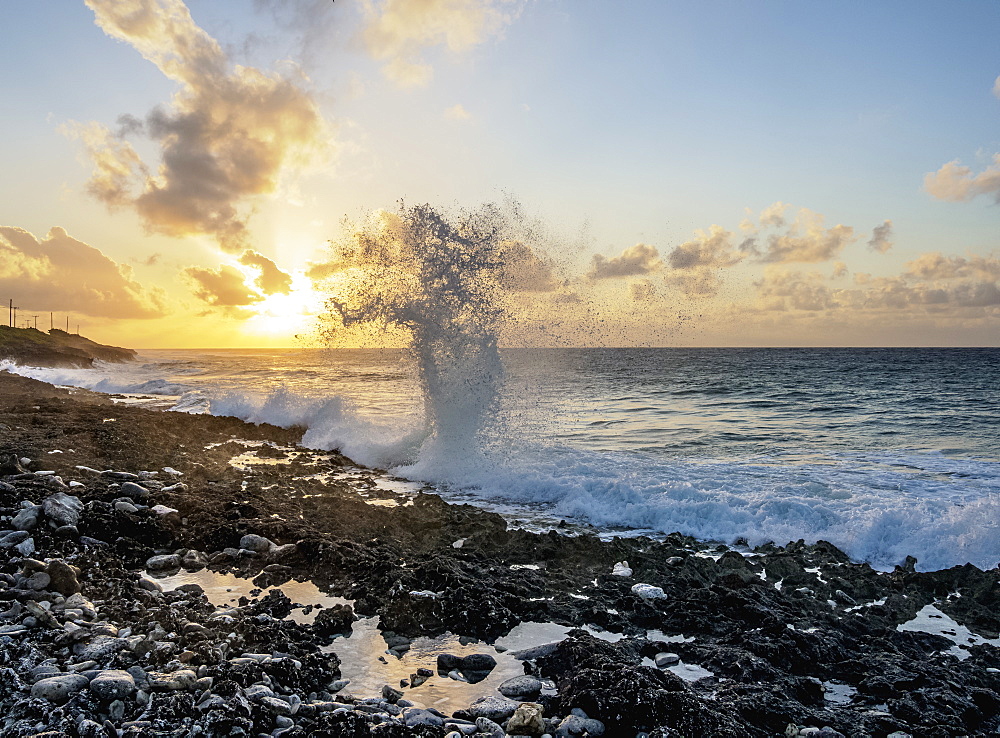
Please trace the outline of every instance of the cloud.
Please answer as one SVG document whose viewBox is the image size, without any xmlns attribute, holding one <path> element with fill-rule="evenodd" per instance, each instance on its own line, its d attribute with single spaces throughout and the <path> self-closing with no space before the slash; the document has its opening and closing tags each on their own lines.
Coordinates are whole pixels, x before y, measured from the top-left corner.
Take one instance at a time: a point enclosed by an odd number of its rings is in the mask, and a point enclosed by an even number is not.
<svg viewBox="0 0 1000 738">
<path fill-rule="evenodd" d="M 768 268 L 762 279 L 754 283 L 757 288 L 760 301 L 765 309 L 782 311 L 790 309 L 809 311 L 825 310 L 834 306 L 833 293 L 824 283 L 823 276 L 816 272 L 804 273 L 790 271 L 779 268 Z"/>
<path fill-rule="evenodd" d="M 1000 76 L 998 76 L 994 82 L 993 93 L 996 97 L 1000 98 Z"/>
<path fill-rule="evenodd" d="M 464 107 L 462 104 L 457 104 L 445 110 L 444 115 L 447 119 L 458 121 L 470 120 L 472 116 Z"/>
<path fill-rule="evenodd" d="M 893 245 L 892 236 L 892 220 L 885 220 L 883 224 L 879 225 L 874 228 L 872 238 L 867 242 L 870 249 L 879 253 L 884 253 L 891 249 Z"/>
<path fill-rule="evenodd" d="M 625 249 L 620 256 L 608 258 L 601 255 L 593 255 L 591 269 L 587 273 L 587 277 L 594 280 L 643 275 L 655 272 L 662 268 L 663 264 L 655 247 L 640 243 Z"/>
<path fill-rule="evenodd" d="M 244 274 L 229 265 L 221 265 L 218 270 L 196 267 L 186 268 L 183 273 L 195 284 L 194 295 L 211 305 L 222 307 L 234 307 L 250 305 L 263 299 L 262 295 L 250 289 L 246 283 Z"/>
<path fill-rule="evenodd" d="M 211 235 L 226 251 L 239 252 L 249 243 L 245 218 L 239 208 L 259 196 L 275 192 L 284 174 L 304 167 L 327 148 L 327 128 L 303 79 L 231 64 L 219 44 L 194 22 L 182 0 L 86 0 L 99 26 L 110 36 L 131 45 L 180 87 L 169 105 L 156 107 L 142 121 L 126 115 L 116 133 L 97 123 L 69 125 L 67 131 L 81 140 L 95 167 L 87 190 L 110 207 L 132 207 L 149 230 L 174 236 Z M 141 135 L 159 146 L 160 161 L 155 170 L 145 164 L 128 138 Z"/>
<path fill-rule="evenodd" d="M 508 240 L 501 245 L 500 254 L 503 264 L 499 281 L 503 287 L 516 292 L 551 292 L 559 287 L 560 283 L 555 276 L 552 264 L 540 256 L 537 251 L 519 240 Z"/>
<path fill-rule="evenodd" d="M 759 220 L 760 225 L 765 227 L 769 226 L 778 227 L 782 227 L 786 225 L 785 213 L 792 205 L 785 203 L 779 201 L 774 203 L 763 210 L 760 215 Z"/>
<path fill-rule="evenodd" d="M 272 260 L 255 251 L 247 250 L 239 259 L 240 264 L 258 269 L 259 273 L 254 283 L 263 294 L 290 294 L 292 287 L 292 280 L 291 276 L 280 270 Z"/>
<path fill-rule="evenodd" d="M 945 256 L 938 251 L 921 255 L 916 259 L 907 263 L 904 276 L 914 278 L 936 280 L 969 279 L 1000 281 L 1000 258 L 974 255 L 969 257 L 953 256 Z"/>
<path fill-rule="evenodd" d="M 971 168 L 961 165 L 957 160 L 945 164 L 938 171 L 925 175 L 924 182 L 925 190 L 935 198 L 948 201 L 968 201 L 985 194 L 992 197 L 1000 205 L 1000 154 L 995 154 L 991 165 L 978 174 L 973 174 Z"/>
<path fill-rule="evenodd" d="M 708 232 L 696 231 L 697 238 L 680 245 L 673 249 L 667 256 L 667 262 L 673 269 L 689 269 L 697 267 L 730 267 L 740 262 L 746 255 L 742 252 L 738 251 L 733 248 L 732 240 L 733 234 L 717 225 L 712 225 Z"/>
<path fill-rule="evenodd" d="M 796 262 L 815 263 L 829 260 L 837 256 L 846 245 L 856 240 L 853 228 L 839 224 L 828 229 L 824 228 L 824 216 L 806 208 L 801 208 L 795 221 L 789 225 L 785 233 L 768 236 L 766 250 L 761 257 L 761 262 L 782 263 Z"/>
<path fill-rule="evenodd" d="M 370 55 L 382 63 L 384 75 L 401 87 L 413 87 L 427 85 L 433 76 L 433 69 L 422 57 L 422 52 L 429 47 L 443 46 L 453 52 L 464 52 L 500 34 L 519 15 L 522 4 L 521 0 L 366 0 L 364 4 L 366 21 L 361 37 Z"/>
<path fill-rule="evenodd" d="M 130 267 L 116 263 L 96 248 L 71 237 L 61 227 L 53 227 L 44 239 L 40 240 L 28 231 L 14 227 L 0 227 L 0 294 L 11 297 L 26 310 L 69 311 L 96 317 L 125 318 L 155 318 L 165 314 L 161 293 L 157 290 L 148 290 L 133 279 Z"/>
<path fill-rule="evenodd" d="M 762 279 L 754 283 L 758 291 L 758 306 L 765 311 L 834 311 L 858 313 L 920 313 L 929 312 L 956 317 L 1000 306 L 1000 261 L 980 257 L 943 257 L 939 254 L 925 254 L 908 265 L 908 269 L 899 276 L 878 277 L 861 272 L 854 276 L 854 288 L 837 289 L 827 286 L 822 275 L 817 272 L 802 273 L 774 266 L 767 269 Z"/>
</svg>

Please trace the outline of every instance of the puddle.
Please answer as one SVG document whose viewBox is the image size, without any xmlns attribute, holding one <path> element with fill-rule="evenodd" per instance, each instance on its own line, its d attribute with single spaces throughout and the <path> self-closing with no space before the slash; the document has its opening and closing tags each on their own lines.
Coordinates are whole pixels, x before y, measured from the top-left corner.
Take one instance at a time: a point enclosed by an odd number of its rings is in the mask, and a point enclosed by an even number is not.
<svg viewBox="0 0 1000 738">
<path fill-rule="evenodd" d="M 845 704 L 850 702 L 853 697 L 858 692 L 855 688 L 849 685 L 835 682 L 825 681 L 822 684 L 826 701 L 837 704 Z"/>
<path fill-rule="evenodd" d="M 186 584 L 197 584 L 202 587 L 208 600 L 216 607 L 221 609 L 238 607 L 240 597 L 255 598 L 250 592 L 257 589 L 252 580 L 239 577 L 232 574 L 214 572 L 208 569 L 204 569 L 195 572 L 183 571 L 172 576 L 152 578 L 165 590 L 171 590 Z M 280 590 L 296 604 L 308 606 L 328 608 L 337 605 L 353 605 L 353 601 L 323 593 L 312 581 L 301 582 L 290 580 L 283 584 L 263 589 L 255 596 L 261 599 L 273 590 Z M 314 609 L 308 615 L 296 608 L 287 618 L 299 624 L 312 624 L 319 610 Z"/>
<path fill-rule="evenodd" d="M 523 663 L 511 655 L 518 651 L 564 640 L 572 628 L 554 623 L 523 622 L 495 642 L 497 647 L 481 642 L 462 644 L 458 635 L 447 633 L 435 638 L 417 638 L 400 658 L 387 651 L 388 647 L 378 627 L 378 617 L 357 619 L 350 635 L 337 638 L 320 650 L 340 657 L 342 677 L 351 681 L 342 692 L 360 698 L 378 697 L 385 684 L 404 691 L 405 698 L 424 708 L 432 707 L 447 713 L 466 708 L 479 697 L 499 694 L 497 689 L 505 680 L 525 674 Z M 325 594 L 310 581 L 300 582 L 292 580 L 280 585 L 263 589 L 256 596 L 249 594 L 257 588 L 250 579 L 204 569 L 196 572 L 182 571 L 171 576 L 151 578 L 167 590 L 191 583 L 201 586 L 210 602 L 222 611 L 237 606 L 241 596 L 250 599 L 265 597 L 270 590 L 279 589 L 296 604 L 329 607 L 339 604 L 353 604 L 350 600 Z M 498 664 L 481 682 L 473 683 L 460 681 L 437 673 L 437 655 L 447 652 L 459 657 L 479 653 L 490 654 Z M 700 667 L 682 662 L 669 668 L 688 682 L 714 674 Z M 401 687 L 400 680 L 408 680 L 420 668 L 429 669 L 434 673 L 426 682 L 415 688 Z M 695 639 L 680 635 L 668 636 L 659 631 L 649 631 L 649 639 L 667 642 L 688 642 Z M 583 628 L 596 637 L 609 642 L 621 641 L 624 635 L 589 627 Z M 307 625 L 314 620 L 317 609 L 306 615 L 298 608 L 288 617 L 295 622 Z M 548 693 L 554 693 L 554 685 L 542 680 Z"/>
<path fill-rule="evenodd" d="M 912 620 L 897 626 L 897 631 L 917 631 L 942 636 L 957 644 L 947 651 L 961 660 L 967 659 L 970 655 L 966 649 L 968 646 L 985 644 L 1000 648 L 1000 638 L 994 639 L 988 639 L 974 633 L 945 614 L 933 605 L 927 605 L 920 610 Z"/>
<path fill-rule="evenodd" d="M 400 658 L 386 653 L 387 645 L 379 630 L 377 617 L 355 621 L 353 633 L 348 637 L 338 638 L 322 650 L 336 653 L 341 660 L 342 678 L 351 680 L 343 692 L 362 698 L 379 696 L 385 683 L 404 692 L 406 699 L 423 708 L 433 707 L 447 713 L 466 708 L 479 697 L 499 694 L 496 689 L 507 679 L 525 674 L 522 662 L 514 658 L 511 653 L 533 647 L 563 640 L 571 628 L 553 623 L 524 622 L 517 626 L 506 636 L 497 640 L 496 645 L 509 650 L 500 653 L 494 646 L 483 643 L 461 644 L 458 636 L 449 633 L 435 638 L 419 638 L 413 641 L 410 649 Z M 477 653 L 490 654 L 498 664 L 484 680 L 473 684 L 456 680 L 437 673 L 437 655 L 447 652 L 459 657 Z M 400 680 L 409 679 L 419 668 L 429 669 L 435 673 L 423 684 L 413 689 L 400 687 Z M 596 637 L 612 642 L 622 639 L 623 635 L 586 628 Z M 549 688 L 554 694 L 554 685 L 549 684 Z"/>
</svg>

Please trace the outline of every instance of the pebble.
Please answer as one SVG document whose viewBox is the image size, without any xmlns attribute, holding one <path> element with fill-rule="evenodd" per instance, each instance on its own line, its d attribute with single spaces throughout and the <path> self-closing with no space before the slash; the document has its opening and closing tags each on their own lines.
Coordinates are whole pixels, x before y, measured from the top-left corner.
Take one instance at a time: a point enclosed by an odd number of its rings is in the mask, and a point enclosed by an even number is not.
<svg viewBox="0 0 1000 738">
<path fill-rule="evenodd" d="M 480 717 L 476 719 L 476 726 L 478 733 L 487 735 L 490 738 L 503 738 L 506 734 L 505 730 L 501 726 L 491 719 L 484 717 Z"/>
<path fill-rule="evenodd" d="M 61 492 L 57 492 L 44 499 L 42 504 L 45 516 L 57 525 L 69 525 L 76 526 L 79 522 L 83 508 L 83 504 L 80 498 Z"/>
<path fill-rule="evenodd" d="M 46 571 L 50 577 L 51 581 L 51 586 L 53 590 L 65 596 L 69 596 L 81 591 L 81 587 L 78 580 L 78 569 L 61 559 L 54 559 L 49 561 L 46 567 Z"/>
<path fill-rule="evenodd" d="M 42 507 L 33 505 L 30 507 L 26 507 L 19 511 L 14 517 L 11 524 L 16 529 L 22 531 L 28 531 L 35 528 L 39 521 L 42 511 Z"/>
<path fill-rule="evenodd" d="M 662 588 L 647 584 L 641 583 L 637 583 L 631 589 L 632 593 L 644 599 L 650 600 L 655 599 L 665 599 L 667 596 Z"/>
<path fill-rule="evenodd" d="M 248 534 L 243 536 L 240 540 L 239 548 L 257 553 L 266 553 L 275 548 L 275 544 L 267 538 L 259 535 L 252 534 Z"/>
<path fill-rule="evenodd" d="M 498 691 L 504 696 L 510 698 L 524 697 L 531 698 L 537 697 L 540 693 L 542 689 L 542 682 L 538 679 L 529 675 L 517 676 L 506 680 L 498 686 Z"/>
<path fill-rule="evenodd" d="M 625 577 L 625 578 L 633 576 L 633 570 L 629 566 L 627 561 L 616 562 L 613 568 L 612 573 L 613 576 Z"/>
<path fill-rule="evenodd" d="M 654 658 L 655 665 L 660 668 L 662 668 L 679 663 L 680 659 L 676 653 L 664 652 L 662 653 L 658 653 Z"/>
<path fill-rule="evenodd" d="M 519 703 L 505 697 L 485 696 L 474 701 L 464 712 L 473 719 L 484 718 L 499 722 L 503 722 L 512 716 L 518 707 Z"/>
<path fill-rule="evenodd" d="M 66 702 L 70 696 L 86 688 L 89 684 L 87 677 L 80 674 L 65 674 L 41 679 L 33 684 L 31 688 L 31 697 L 40 698 L 59 704 Z"/>
<path fill-rule="evenodd" d="M 417 708 L 408 708 L 403 713 L 403 724 L 408 727 L 417 726 L 443 726 L 444 719 L 425 709 Z"/>
<path fill-rule="evenodd" d="M 184 669 L 169 673 L 153 672 L 149 672 L 147 676 L 150 687 L 153 691 L 177 691 L 191 689 L 195 688 L 198 678 L 196 673 L 191 670 Z"/>
<path fill-rule="evenodd" d="M 160 571 L 173 569 L 177 569 L 181 567 L 181 557 L 174 554 L 168 554 L 164 555 L 157 555 L 149 558 L 146 562 L 146 568 L 150 571 Z"/>
<path fill-rule="evenodd" d="M 533 702 L 526 702 L 519 705 L 506 724 L 506 732 L 513 735 L 528 735 L 532 736 L 541 735 L 545 729 L 544 713 L 541 705 Z"/>
<path fill-rule="evenodd" d="M 124 699 L 132 696 L 136 690 L 135 680 L 131 674 L 123 670 L 106 670 L 99 673 L 90 683 L 90 690 L 101 699 L 107 702 Z"/>
</svg>

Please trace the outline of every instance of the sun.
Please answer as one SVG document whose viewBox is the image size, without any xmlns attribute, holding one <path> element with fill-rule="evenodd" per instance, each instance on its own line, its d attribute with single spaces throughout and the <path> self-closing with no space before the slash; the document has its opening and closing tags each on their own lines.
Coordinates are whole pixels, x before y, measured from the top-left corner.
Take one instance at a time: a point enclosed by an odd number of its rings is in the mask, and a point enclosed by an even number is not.
<svg viewBox="0 0 1000 738">
<path fill-rule="evenodd" d="M 247 335 L 270 339 L 287 339 L 289 343 L 293 342 L 295 336 L 312 331 L 315 326 L 316 317 L 322 312 L 326 296 L 315 290 L 312 281 L 303 274 L 293 274 L 291 288 L 287 294 L 277 293 L 268 295 L 248 308 L 255 313 L 244 321 L 242 328 Z"/>
</svg>

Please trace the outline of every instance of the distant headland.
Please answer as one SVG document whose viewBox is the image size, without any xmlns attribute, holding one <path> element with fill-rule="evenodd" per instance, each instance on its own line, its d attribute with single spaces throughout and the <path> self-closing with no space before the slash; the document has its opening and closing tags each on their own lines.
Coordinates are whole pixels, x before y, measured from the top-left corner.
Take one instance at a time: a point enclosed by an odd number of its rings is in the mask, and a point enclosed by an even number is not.
<svg viewBox="0 0 1000 738">
<path fill-rule="evenodd" d="M 18 363 L 39 366 L 56 366 L 91 367 L 95 359 L 112 362 L 122 362 L 134 360 L 137 353 L 130 349 L 116 347 L 99 344 L 85 337 L 58 329 L 52 329 L 48 333 L 32 328 L 14 328 L 7 326 L 0 326 L 0 359 L 8 359 Z"/>
</svg>

